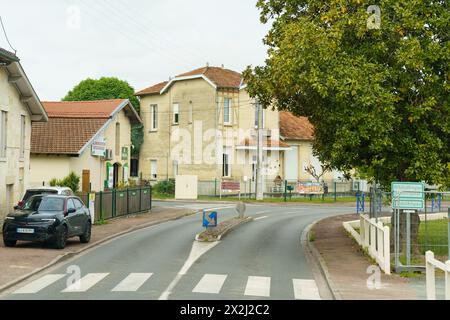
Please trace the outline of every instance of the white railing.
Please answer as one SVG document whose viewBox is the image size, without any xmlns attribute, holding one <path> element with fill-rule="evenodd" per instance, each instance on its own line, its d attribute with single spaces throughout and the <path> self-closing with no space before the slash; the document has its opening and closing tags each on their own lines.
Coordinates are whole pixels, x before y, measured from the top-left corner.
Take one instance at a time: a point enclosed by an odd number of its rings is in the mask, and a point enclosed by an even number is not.
<svg viewBox="0 0 450 320">
<path fill-rule="evenodd" d="M 390 232 L 389 227 L 383 225 L 381 221 L 377 223 L 375 219 L 369 219 L 366 215 L 361 215 L 359 221 L 344 222 L 343 225 L 347 232 L 349 232 L 355 239 L 361 247 L 368 250 L 369 255 L 373 258 L 384 272 L 389 276 L 391 272 L 390 259 Z M 354 229 L 359 223 L 359 233 Z"/>
<path fill-rule="evenodd" d="M 426 251 L 426 284 L 427 300 L 436 300 L 436 286 L 435 269 L 437 268 L 445 272 L 445 300 L 450 300 L 450 259 L 444 263 L 434 258 L 434 253 L 431 251 Z"/>
</svg>

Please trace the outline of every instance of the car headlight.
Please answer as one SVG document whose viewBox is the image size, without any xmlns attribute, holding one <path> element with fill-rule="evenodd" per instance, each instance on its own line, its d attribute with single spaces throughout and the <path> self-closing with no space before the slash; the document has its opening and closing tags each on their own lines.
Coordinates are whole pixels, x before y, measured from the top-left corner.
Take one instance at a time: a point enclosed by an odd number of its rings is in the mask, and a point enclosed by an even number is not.
<svg viewBox="0 0 450 320">
<path fill-rule="evenodd" d="M 45 222 L 52 223 L 56 221 L 56 219 L 41 219 L 42 222 Z"/>
<path fill-rule="evenodd" d="M 13 220 L 16 218 L 12 217 L 8 217 L 8 216 L 4 219 L 9 220 Z"/>
</svg>

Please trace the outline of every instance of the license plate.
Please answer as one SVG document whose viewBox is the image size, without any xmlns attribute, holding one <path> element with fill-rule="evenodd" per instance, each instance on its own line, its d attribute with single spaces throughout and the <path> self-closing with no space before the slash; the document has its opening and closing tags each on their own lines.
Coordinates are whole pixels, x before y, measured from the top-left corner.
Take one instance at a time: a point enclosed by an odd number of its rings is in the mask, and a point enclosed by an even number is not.
<svg viewBox="0 0 450 320">
<path fill-rule="evenodd" d="M 17 233 L 32 234 L 34 233 L 34 229 L 24 228 L 17 228 Z"/>
</svg>

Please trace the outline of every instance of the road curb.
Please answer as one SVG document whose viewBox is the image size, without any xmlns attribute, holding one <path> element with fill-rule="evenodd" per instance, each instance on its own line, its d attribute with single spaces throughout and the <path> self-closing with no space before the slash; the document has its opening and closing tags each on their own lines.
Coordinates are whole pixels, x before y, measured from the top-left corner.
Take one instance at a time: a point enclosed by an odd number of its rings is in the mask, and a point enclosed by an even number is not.
<svg viewBox="0 0 450 320">
<path fill-rule="evenodd" d="M 193 215 L 199 212 L 198 210 L 194 210 L 190 212 L 173 218 L 169 218 L 157 221 L 150 222 L 142 225 L 136 226 L 130 228 L 97 241 L 91 244 L 76 251 L 72 252 L 67 252 L 56 257 L 51 262 L 46 265 L 31 272 L 2 286 L 0 286 L 0 295 L 6 290 L 14 286 L 23 281 L 28 279 L 37 274 L 55 265 L 78 255 L 88 250 L 98 246 L 115 238 L 143 229 L 156 225 L 161 224 L 166 222 L 178 220 L 188 216 Z"/>
<path fill-rule="evenodd" d="M 343 300 L 343 299 L 340 293 L 336 288 L 332 280 L 327 267 L 326 263 L 316 248 L 311 241 L 309 241 L 310 232 L 316 224 L 323 220 L 328 218 L 324 218 L 319 220 L 318 220 L 306 227 L 302 234 L 302 241 L 304 245 L 309 251 L 316 262 L 319 266 L 321 272 L 324 277 L 330 291 L 335 301 L 336 300 Z"/>
<path fill-rule="evenodd" d="M 210 241 L 200 240 L 199 237 L 201 233 L 195 235 L 195 241 L 202 242 L 214 242 L 221 241 L 224 236 L 231 231 L 240 226 L 243 224 L 247 223 L 254 220 L 254 218 L 252 217 L 247 217 L 247 218 L 241 221 L 235 225 L 231 226 L 227 228 L 219 235 L 218 236 L 216 240 L 212 241 Z"/>
</svg>

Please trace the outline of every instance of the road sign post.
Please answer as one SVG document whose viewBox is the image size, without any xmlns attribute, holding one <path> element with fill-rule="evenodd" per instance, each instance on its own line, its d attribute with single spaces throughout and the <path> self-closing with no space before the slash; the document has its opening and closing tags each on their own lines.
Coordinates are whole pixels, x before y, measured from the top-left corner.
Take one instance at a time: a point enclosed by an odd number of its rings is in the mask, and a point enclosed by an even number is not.
<svg viewBox="0 0 450 320">
<path fill-rule="evenodd" d="M 392 208 L 402 210 L 423 210 L 424 208 L 425 200 L 424 183 L 406 182 L 393 182 L 391 186 L 392 194 Z"/>
<path fill-rule="evenodd" d="M 395 213 L 396 223 L 394 227 L 395 229 L 395 265 L 396 269 L 400 267 L 399 254 L 400 256 L 400 212 L 402 211 L 406 216 L 406 262 L 408 266 L 411 264 L 411 214 L 416 211 L 425 209 L 425 187 L 424 183 L 418 182 L 394 182 L 391 184 L 392 202 L 391 206 Z"/>
<path fill-rule="evenodd" d="M 203 216 L 202 223 L 203 227 L 208 228 L 218 227 L 217 226 L 217 222 L 218 218 L 217 213 L 216 211 L 210 212 L 205 211 L 207 210 L 203 210 Z"/>
<path fill-rule="evenodd" d="M 244 216 L 246 209 L 245 203 L 241 202 L 239 202 L 236 207 L 236 210 L 238 214 L 238 217 L 242 219 L 243 217 L 244 219 Z"/>
</svg>

